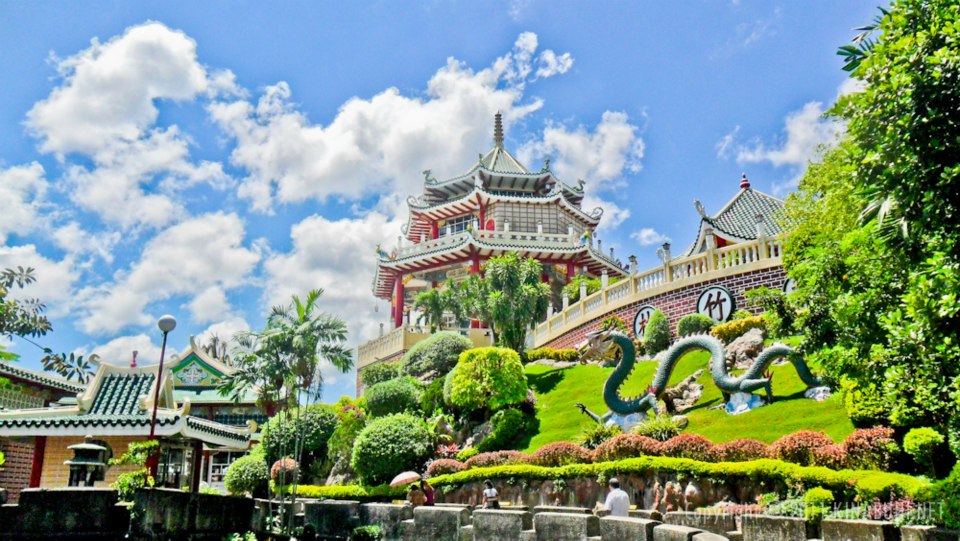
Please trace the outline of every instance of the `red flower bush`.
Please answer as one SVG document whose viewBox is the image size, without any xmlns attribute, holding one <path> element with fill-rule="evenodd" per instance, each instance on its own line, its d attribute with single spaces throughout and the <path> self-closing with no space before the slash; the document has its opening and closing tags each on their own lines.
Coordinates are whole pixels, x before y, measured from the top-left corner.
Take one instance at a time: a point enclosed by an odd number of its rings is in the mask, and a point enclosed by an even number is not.
<svg viewBox="0 0 960 541">
<path fill-rule="evenodd" d="M 468 465 L 456 460 L 443 458 L 445 459 L 438 459 L 431 462 L 427 469 L 427 473 L 429 477 L 448 474 L 457 473 L 468 469 Z"/>
<path fill-rule="evenodd" d="M 465 464 L 468 468 L 479 467 L 489 467 L 510 464 L 524 463 L 528 462 L 530 457 L 522 452 L 511 450 L 482 453 L 478 454 L 468 459 Z"/>
<path fill-rule="evenodd" d="M 609 461 L 642 456 L 658 456 L 662 454 L 662 443 L 652 438 L 636 434 L 620 434 L 600 444 L 593 452 L 593 462 L 600 462 Z"/>
<path fill-rule="evenodd" d="M 832 444 L 814 450 L 814 465 L 826 467 L 833 469 L 843 469 L 847 467 L 848 459 L 844 444 Z"/>
<path fill-rule="evenodd" d="M 893 437 L 894 431 L 888 427 L 878 426 L 872 428 L 855 430 L 843 443 L 847 458 L 847 467 L 857 469 L 888 470 L 892 458 L 900 450 Z"/>
<path fill-rule="evenodd" d="M 834 445 L 833 440 L 821 432 L 815 432 L 807 430 L 802 430 L 795 433 L 783 436 L 770 445 L 770 457 L 805 466 L 815 463 L 816 449 Z"/>
<path fill-rule="evenodd" d="M 567 442 L 557 442 L 545 446 L 536 451 L 532 457 L 532 463 L 539 466 L 552 467 L 578 463 L 589 463 L 591 460 L 591 452 L 580 446 Z"/>
<path fill-rule="evenodd" d="M 299 466 L 297 462 L 291 458 L 281 458 L 272 465 L 270 472 L 271 478 L 274 482 L 286 484 L 290 484 L 295 482 L 299 474 Z"/>
<path fill-rule="evenodd" d="M 748 461 L 765 458 L 769 455 L 769 449 L 767 444 L 754 439 L 738 439 L 715 446 L 715 451 L 717 456 L 717 460 L 727 462 L 739 462 Z"/>
<path fill-rule="evenodd" d="M 717 460 L 717 453 L 715 447 L 711 441 L 698 434 L 681 434 L 670 439 L 662 444 L 663 455 L 679 458 L 686 458 L 694 460 L 712 462 Z"/>
<path fill-rule="evenodd" d="M 441 444 L 436 447 L 436 457 L 440 459 L 452 459 L 457 457 L 457 455 L 461 450 L 459 445 L 455 443 L 450 443 L 448 444 Z"/>
</svg>

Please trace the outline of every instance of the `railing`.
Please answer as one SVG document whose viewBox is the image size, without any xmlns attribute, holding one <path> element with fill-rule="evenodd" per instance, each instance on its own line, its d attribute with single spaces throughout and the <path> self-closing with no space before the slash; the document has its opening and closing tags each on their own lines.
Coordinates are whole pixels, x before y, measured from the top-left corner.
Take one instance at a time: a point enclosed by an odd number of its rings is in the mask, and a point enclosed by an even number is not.
<svg viewBox="0 0 960 541">
<path fill-rule="evenodd" d="M 782 240 L 763 238 L 717 249 L 709 249 L 705 252 L 671 260 L 662 266 L 629 276 L 569 305 L 566 309 L 550 316 L 535 328 L 535 345 L 539 347 L 578 326 L 621 307 L 682 287 L 731 274 L 780 265 L 782 253 Z"/>
<path fill-rule="evenodd" d="M 379 337 L 360 345 L 357 352 L 357 368 L 361 369 L 380 360 L 395 358 L 411 348 L 416 343 L 430 336 L 429 329 L 423 327 L 411 325 L 404 325 L 390 331 Z M 450 328 L 445 330 L 459 333 L 469 338 L 476 347 L 488 346 L 492 344 L 492 335 L 488 329 L 474 329 Z"/>
</svg>

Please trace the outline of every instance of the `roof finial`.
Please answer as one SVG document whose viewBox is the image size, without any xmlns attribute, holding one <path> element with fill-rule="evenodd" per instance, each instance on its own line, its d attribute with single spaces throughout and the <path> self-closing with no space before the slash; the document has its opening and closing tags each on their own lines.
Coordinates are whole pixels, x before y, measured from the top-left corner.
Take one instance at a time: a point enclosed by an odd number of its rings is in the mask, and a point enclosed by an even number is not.
<svg viewBox="0 0 960 541">
<path fill-rule="evenodd" d="M 748 188 L 750 187 L 750 183 L 745 173 L 742 173 L 742 175 L 740 183 L 740 188 L 743 189 Z"/>
<path fill-rule="evenodd" d="M 495 115 L 495 122 L 494 137 L 495 143 L 498 148 L 503 148 L 503 135 L 502 116 L 499 110 Z"/>
</svg>

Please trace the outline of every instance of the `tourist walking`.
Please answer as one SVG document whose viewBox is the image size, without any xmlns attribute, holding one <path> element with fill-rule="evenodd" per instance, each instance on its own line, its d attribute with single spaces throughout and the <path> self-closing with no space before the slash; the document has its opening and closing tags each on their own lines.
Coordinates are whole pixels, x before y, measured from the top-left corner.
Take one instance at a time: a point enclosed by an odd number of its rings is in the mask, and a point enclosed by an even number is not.
<svg viewBox="0 0 960 541">
<path fill-rule="evenodd" d="M 482 494 L 483 498 L 482 502 L 484 508 L 491 509 L 498 509 L 500 508 L 498 491 L 494 487 L 492 481 L 488 479 L 484 481 L 485 488 Z"/>
<path fill-rule="evenodd" d="M 615 477 L 609 480 L 608 485 L 610 489 L 603 506 L 610 512 L 610 516 L 621 517 L 627 517 L 629 513 L 630 502 L 628 494 L 620 488 L 620 481 Z"/>
</svg>

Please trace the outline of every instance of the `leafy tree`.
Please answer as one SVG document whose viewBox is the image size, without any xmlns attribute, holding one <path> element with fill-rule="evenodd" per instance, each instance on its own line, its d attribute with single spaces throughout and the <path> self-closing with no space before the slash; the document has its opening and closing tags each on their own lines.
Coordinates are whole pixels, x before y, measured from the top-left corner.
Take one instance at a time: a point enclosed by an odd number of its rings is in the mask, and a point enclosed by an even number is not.
<svg viewBox="0 0 960 541">
<path fill-rule="evenodd" d="M 447 307 L 444 297 L 439 289 L 432 289 L 427 291 L 418 293 L 414 301 L 413 308 L 421 313 L 417 321 L 419 323 L 426 321 L 431 333 L 436 332 L 443 322 L 443 318 Z"/>
<path fill-rule="evenodd" d="M 580 300 L 580 291 L 582 283 L 586 283 L 587 288 L 586 292 L 588 296 L 600 290 L 601 286 L 601 280 L 597 278 L 591 278 L 581 274 L 573 277 L 563 288 L 563 292 L 567 294 L 569 302 L 576 302 Z"/>
<path fill-rule="evenodd" d="M 485 278 L 489 283 L 490 291 L 486 299 L 493 324 L 502 345 L 522 354 L 524 349 L 528 329 L 546 316 L 549 302 L 550 292 L 549 286 L 541 281 L 542 265 L 534 259 L 521 260 L 517 254 L 509 253 L 502 256 L 492 258 L 486 263 Z"/>
<path fill-rule="evenodd" d="M 488 347 L 469 350 L 462 354 L 457 365 L 450 374 L 450 403 L 465 410 L 480 409 L 496 410 L 503 407 L 521 403 L 526 397 L 528 389 L 526 378 L 523 371 L 523 366 L 517 353 L 507 348 Z"/>
<path fill-rule="evenodd" d="M 83 384 L 88 383 L 95 374 L 90 363 L 83 355 L 76 355 L 72 352 L 68 354 L 67 353 L 55 354 L 49 353 L 40 360 L 45 371 L 52 371 L 69 380 L 75 380 Z"/>
<path fill-rule="evenodd" d="M 23 289 L 36 280 L 33 274 L 34 268 L 24 268 L 19 266 L 15 269 L 8 268 L 0 272 L 0 336 L 6 336 L 35 337 L 44 335 L 52 329 L 52 325 L 43 313 L 45 305 L 36 299 L 27 299 L 23 300 L 10 298 L 12 289 Z"/>
<path fill-rule="evenodd" d="M 455 366 L 461 353 L 473 347 L 471 340 L 455 332 L 441 332 L 432 335 L 428 338 L 417 343 L 404 355 L 400 364 L 404 373 L 417 378 L 422 378 L 432 373 L 436 377 L 443 377 Z"/>
<path fill-rule="evenodd" d="M 378 362 L 364 368 L 360 373 L 360 379 L 365 388 L 368 388 L 379 383 L 397 378 L 402 374 L 402 362 L 390 361 L 392 362 Z M 421 343 L 418 343 L 415 347 Z"/>
</svg>

